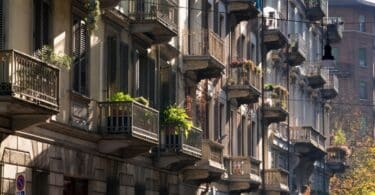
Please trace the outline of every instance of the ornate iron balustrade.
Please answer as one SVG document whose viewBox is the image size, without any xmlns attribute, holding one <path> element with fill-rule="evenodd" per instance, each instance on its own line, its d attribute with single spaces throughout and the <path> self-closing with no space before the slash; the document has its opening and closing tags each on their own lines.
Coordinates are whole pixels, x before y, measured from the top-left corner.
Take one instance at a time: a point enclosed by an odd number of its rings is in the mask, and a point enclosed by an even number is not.
<svg viewBox="0 0 375 195">
<path fill-rule="evenodd" d="M 202 130 L 199 129 L 195 127 L 192 127 L 192 129 L 186 132 L 183 130 L 177 130 L 177 132 L 173 130 L 170 131 L 166 133 L 164 146 L 166 150 L 171 151 L 181 151 L 181 150 L 186 153 L 190 153 L 196 155 L 201 156 L 202 150 Z"/>
<path fill-rule="evenodd" d="M 288 174 L 289 174 L 286 170 L 280 169 L 268 169 L 263 171 L 265 171 L 265 182 L 266 188 L 272 188 L 276 189 L 283 188 L 288 189 Z"/>
<path fill-rule="evenodd" d="M 221 63 L 224 63 L 224 43 L 223 39 L 220 38 L 220 36 L 213 32 L 208 30 L 201 30 L 203 31 L 193 32 L 187 32 L 183 33 L 183 51 L 184 55 L 191 56 L 204 56 L 209 55 L 213 57 Z"/>
<path fill-rule="evenodd" d="M 256 160 L 251 157 L 246 157 L 240 156 L 238 157 L 229 157 L 228 160 L 227 168 L 231 177 L 250 177 L 250 174 L 253 174 L 258 176 L 260 175 L 260 171 L 259 164 L 260 166 L 260 161 Z"/>
<path fill-rule="evenodd" d="M 228 84 L 231 85 L 245 85 L 249 84 L 256 88 L 256 89 L 261 90 L 261 71 L 260 67 L 257 67 L 255 63 L 250 60 L 234 58 L 236 59 L 232 60 L 230 72 L 229 76 L 229 80 Z"/>
<path fill-rule="evenodd" d="M 203 159 L 210 160 L 211 160 L 217 163 L 222 164 L 223 162 L 223 145 L 220 144 L 210 140 L 205 140 L 203 141 L 202 150 L 202 155 Z"/>
<path fill-rule="evenodd" d="M 104 135 L 131 135 L 143 139 L 158 142 L 159 134 L 159 112 L 156 110 L 133 101 L 134 102 L 102 102 L 98 103 L 99 111 L 99 128 L 100 132 Z"/>
<path fill-rule="evenodd" d="M 177 32 L 177 6 L 169 6 L 167 1 L 161 0 L 144 0 L 140 1 L 136 0 L 128 0 L 128 8 L 129 10 L 128 15 L 130 18 L 138 23 L 147 23 L 151 21 L 155 20 L 169 27 L 172 31 Z"/>
<path fill-rule="evenodd" d="M 296 127 L 290 128 L 291 139 L 293 142 L 297 142 L 310 143 L 316 147 L 323 151 L 325 151 L 325 142 L 326 138 L 321 134 L 320 133 L 310 126 L 303 126 L 301 127 Z"/>
<path fill-rule="evenodd" d="M 59 107 L 59 69 L 36 58 L 15 50 L 4 50 L 0 52 L 0 86 L 0 95 L 7 95 L 35 104 L 39 106 L 58 111 Z"/>
</svg>

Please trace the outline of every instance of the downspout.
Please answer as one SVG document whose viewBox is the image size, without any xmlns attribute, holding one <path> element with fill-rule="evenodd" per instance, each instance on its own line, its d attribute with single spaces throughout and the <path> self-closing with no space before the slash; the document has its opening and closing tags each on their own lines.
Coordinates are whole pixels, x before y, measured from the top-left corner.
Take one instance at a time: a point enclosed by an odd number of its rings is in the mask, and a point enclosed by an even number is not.
<svg viewBox="0 0 375 195">
<path fill-rule="evenodd" d="M 288 103 L 287 107 L 288 111 L 287 122 L 287 142 L 288 150 L 287 159 L 288 157 L 287 169 L 289 173 L 288 176 L 288 186 L 290 190 L 292 189 L 291 186 L 291 181 L 290 158 L 291 151 L 290 142 L 291 139 L 290 136 L 290 102 L 289 97 L 290 97 L 289 93 L 290 87 L 289 73 L 290 69 L 289 62 L 287 65 L 287 83 L 288 97 L 287 99 Z M 286 27 L 287 34 L 288 36 L 289 24 L 289 1 L 287 1 L 286 10 L 286 17 L 287 29 Z M 289 59 L 289 44 L 287 44 L 287 49 L 286 47 L 287 52 L 286 54 L 286 58 Z"/>
<path fill-rule="evenodd" d="M 266 134 L 265 132 L 266 122 L 264 119 L 264 84 L 265 78 L 264 78 L 266 71 L 266 61 L 265 57 L 266 53 L 266 49 L 264 45 L 264 36 L 265 36 L 264 32 L 265 28 L 264 7 L 264 0 L 260 0 L 262 1 L 261 6 L 262 15 L 261 16 L 261 60 L 262 66 L 261 87 L 261 97 L 262 95 L 261 102 L 261 110 L 260 108 L 261 114 L 261 125 L 262 145 L 262 176 L 261 174 L 262 180 L 262 194 L 264 195 L 266 194 L 265 187 L 265 168 L 266 170 L 265 161 L 266 154 L 265 149 L 265 142 Z"/>
</svg>

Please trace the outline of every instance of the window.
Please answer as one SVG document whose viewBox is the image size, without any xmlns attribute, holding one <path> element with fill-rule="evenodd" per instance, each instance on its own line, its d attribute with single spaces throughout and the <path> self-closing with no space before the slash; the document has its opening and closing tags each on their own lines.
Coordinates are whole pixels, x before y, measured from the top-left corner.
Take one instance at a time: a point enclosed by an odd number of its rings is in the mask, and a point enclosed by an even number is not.
<svg viewBox="0 0 375 195">
<path fill-rule="evenodd" d="M 256 157 L 256 148 L 257 138 L 255 126 L 255 122 L 251 122 L 251 126 L 249 123 L 248 130 L 248 146 L 249 144 L 248 156 Z"/>
<path fill-rule="evenodd" d="M 365 20 L 365 16 L 364 15 L 360 15 L 359 18 L 359 31 L 361 32 L 365 32 L 366 31 Z"/>
<path fill-rule="evenodd" d="M 335 59 L 335 61 L 339 61 L 339 48 L 335 47 L 333 47 L 332 50 L 332 54 Z"/>
<path fill-rule="evenodd" d="M 111 176 L 107 178 L 107 184 L 106 189 L 107 187 L 106 194 L 109 195 L 119 195 L 120 193 L 119 188 L 120 190 L 120 187 L 119 178 L 115 176 Z"/>
<path fill-rule="evenodd" d="M 49 193 L 48 190 L 48 173 L 46 172 L 35 170 L 33 170 L 32 175 L 32 194 L 35 195 L 46 195 Z"/>
<path fill-rule="evenodd" d="M 359 86 L 359 93 L 360 99 L 367 99 L 368 97 L 367 93 L 367 89 L 366 82 L 364 81 L 360 81 Z"/>
<path fill-rule="evenodd" d="M 0 0 L 0 49 L 5 49 L 5 23 L 4 10 L 5 12 L 4 5 L 4 1 L 2 0 Z"/>
<path fill-rule="evenodd" d="M 73 44 L 72 48 L 73 52 L 73 90 L 80 94 L 84 95 L 88 95 L 88 57 L 89 47 L 88 30 L 84 20 L 81 16 L 73 15 Z"/>
<path fill-rule="evenodd" d="M 136 79 L 137 82 L 136 87 L 137 88 L 136 93 L 137 96 L 142 96 L 149 100 L 151 108 L 152 107 L 156 107 L 156 101 L 155 94 L 157 92 L 156 87 L 156 81 L 155 83 L 156 77 L 156 67 L 155 60 L 148 56 L 146 52 L 138 50 L 136 50 L 135 53 L 136 67 L 136 71 L 138 75 Z"/>
<path fill-rule="evenodd" d="M 76 194 L 83 195 L 88 195 L 88 184 L 87 180 L 84 180 L 72 178 L 64 178 L 64 184 L 63 195 L 78 195 Z"/>
<path fill-rule="evenodd" d="M 224 104 L 220 103 L 218 99 L 215 101 L 214 110 L 214 140 L 220 140 L 222 135 L 222 123 L 223 125 Z"/>
<path fill-rule="evenodd" d="M 359 65 L 363 67 L 367 67 L 366 58 L 366 48 L 359 48 L 358 53 L 358 57 Z"/>
<path fill-rule="evenodd" d="M 34 0 L 34 51 L 41 49 L 44 45 L 48 45 L 49 43 L 49 38 L 50 18 L 50 2 L 47 0 Z"/>
</svg>

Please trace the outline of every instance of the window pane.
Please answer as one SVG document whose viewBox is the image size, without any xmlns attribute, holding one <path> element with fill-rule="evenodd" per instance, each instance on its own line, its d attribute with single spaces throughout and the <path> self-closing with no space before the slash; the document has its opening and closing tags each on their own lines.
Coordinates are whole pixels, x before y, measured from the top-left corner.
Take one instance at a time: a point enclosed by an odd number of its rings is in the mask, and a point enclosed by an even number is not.
<svg viewBox="0 0 375 195">
<path fill-rule="evenodd" d="M 362 81 L 360 81 L 359 91 L 360 99 L 367 99 L 367 95 L 366 82 Z"/>
<path fill-rule="evenodd" d="M 366 61 L 366 48 L 359 48 L 358 55 L 359 65 L 362 66 L 367 66 Z"/>
</svg>

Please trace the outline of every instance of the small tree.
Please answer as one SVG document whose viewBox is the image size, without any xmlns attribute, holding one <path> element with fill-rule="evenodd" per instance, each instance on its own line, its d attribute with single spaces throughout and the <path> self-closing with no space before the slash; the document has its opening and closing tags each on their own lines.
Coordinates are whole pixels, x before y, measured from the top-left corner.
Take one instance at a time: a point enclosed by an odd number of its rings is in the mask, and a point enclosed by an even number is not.
<svg viewBox="0 0 375 195">
<path fill-rule="evenodd" d="M 344 132 L 343 132 L 341 128 L 337 130 L 333 138 L 333 144 L 336 145 L 342 145 L 346 144 L 346 136 Z"/>
</svg>

